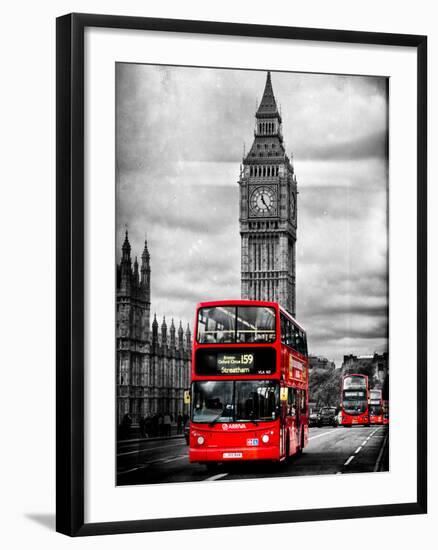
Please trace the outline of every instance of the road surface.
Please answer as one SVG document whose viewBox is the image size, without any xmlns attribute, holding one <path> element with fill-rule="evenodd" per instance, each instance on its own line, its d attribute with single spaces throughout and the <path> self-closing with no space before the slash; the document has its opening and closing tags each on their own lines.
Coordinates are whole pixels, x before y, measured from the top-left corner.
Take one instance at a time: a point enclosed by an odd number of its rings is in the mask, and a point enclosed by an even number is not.
<svg viewBox="0 0 438 550">
<path fill-rule="evenodd" d="M 224 463 L 213 473 L 209 473 L 204 465 L 190 464 L 188 458 L 188 448 L 183 438 L 125 441 L 119 443 L 117 459 L 117 485 L 121 485 L 200 481 L 207 481 L 303 475 L 341 474 L 380 471 L 388 470 L 388 437 L 389 431 L 387 426 L 357 426 L 350 428 L 337 427 L 309 428 L 309 443 L 301 456 L 293 457 L 285 464 L 259 463 Z"/>
</svg>

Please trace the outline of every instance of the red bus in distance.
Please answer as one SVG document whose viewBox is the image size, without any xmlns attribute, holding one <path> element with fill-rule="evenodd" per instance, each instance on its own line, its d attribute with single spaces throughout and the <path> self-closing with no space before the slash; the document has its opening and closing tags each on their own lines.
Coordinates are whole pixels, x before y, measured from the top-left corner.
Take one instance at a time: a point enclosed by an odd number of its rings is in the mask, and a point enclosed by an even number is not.
<svg viewBox="0 0 438 550">
<path fill-rule="evenodd" d="M 283 462 L 290 456 L 302 451 L 308 440 L 308 362 L 306 333 L 296 320 L 275 302 L 244 300 L 203 302 L 197 305 L 192 361 L 191 408 L 189 446 L 189 462 L 203 463 L 210 468 L 221 462 L 266 460 Z"/>
<path fill-rule="evenodd" d="M 378 389 L 370 390 L 369 415 L 370 419 L 370 424 L 383 424 L 383 409 L 382 390 Z"/>
<path fill-rule="evenodd" d="M 341 404 L 341 425 L 348 427 L 355 425 L 369 425 L 369 411 L 368 402 L 369 398 L 368 385 L 368 376 L 360 374 L 349 374 L 344 376 L 342 381 Z"/>
</svg>

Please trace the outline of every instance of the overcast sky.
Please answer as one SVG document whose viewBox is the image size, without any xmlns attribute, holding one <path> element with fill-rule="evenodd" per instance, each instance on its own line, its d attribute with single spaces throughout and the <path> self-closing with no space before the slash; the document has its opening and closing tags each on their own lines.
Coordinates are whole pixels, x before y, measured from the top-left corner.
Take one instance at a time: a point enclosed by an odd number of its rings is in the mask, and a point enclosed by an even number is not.
<svg viewBox="0 0 438 550">
<path fill-rule="evenodd" d="M 247 152 L 252 144 L 256 105 L 263 94 L 266 72 L 125 64 L 116 64 L 116 121 L 117 260 L 127 223 L 133 256 L 141 254 L 146 233 L 151 257 L 152 283 L 151 310 L 157 317 L 193 323 L 195 303 L 204 300 L 240 298 L 240 248 L 238 196 L 238 175 L 245 144 Z M 293 154 L 298 184 L 297 290 L 297 319 L 307 329 L 310 353 L 326 356 L 340 366 L 344 353 L 364 354 L 387 351 L 387 192 L 388 172 L 387 149 L 387 84 L 385 78 L 273 72 L 272 82 L 277 104 L 281 106 L 286 151 Z"/>
</svg>

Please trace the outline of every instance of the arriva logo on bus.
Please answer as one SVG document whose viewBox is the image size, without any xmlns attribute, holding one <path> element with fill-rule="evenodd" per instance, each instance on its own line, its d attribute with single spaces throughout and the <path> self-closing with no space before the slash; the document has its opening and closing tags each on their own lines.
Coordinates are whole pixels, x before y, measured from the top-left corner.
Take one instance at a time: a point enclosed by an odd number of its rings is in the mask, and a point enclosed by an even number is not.
<svg viewBox="0 0 438 550">
<path fill-rule="evenodd" d="M 222 429 L 226 431 L 229 429 L 245 429 L 246 427 L 247 426 L 243 423 L 239 423 L 227 424 L 223 423 L 222 425 Z"/>
</svg>

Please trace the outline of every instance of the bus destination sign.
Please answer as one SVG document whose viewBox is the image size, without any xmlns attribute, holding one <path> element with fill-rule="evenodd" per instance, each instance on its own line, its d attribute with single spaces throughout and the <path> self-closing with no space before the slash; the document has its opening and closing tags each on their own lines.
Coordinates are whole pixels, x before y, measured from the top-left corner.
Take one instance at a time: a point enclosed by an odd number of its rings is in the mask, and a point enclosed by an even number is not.
<svg viewBox="0 0 438 550">
<path fill-rule="evenodd" d="M 251 368 L 254 363 L 254 353 L 228 353 L 226 354 L 218 354 L 217 359 L 217 367 L 221 374 L 251 374 Z"/>
<path fill-rule="evenodd" d="M 346 390 L 348 391 L 344 391 L 344 397 L 365 397 L 365 391 L 350 391 Z"/>
<path fill-rule="evenodd" d="M 202 349 L 197 350 L 196 361 L 196 372 L 198 375 L 213 376 L 267 375 L 275 373 L 275 349 L 271 348 L 248 349 L 246 348 L 233 349 L 228 351 L 223 349 L 216 349 L 218 350 Z"/>
</svg>

